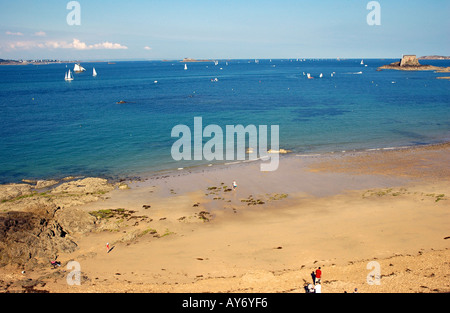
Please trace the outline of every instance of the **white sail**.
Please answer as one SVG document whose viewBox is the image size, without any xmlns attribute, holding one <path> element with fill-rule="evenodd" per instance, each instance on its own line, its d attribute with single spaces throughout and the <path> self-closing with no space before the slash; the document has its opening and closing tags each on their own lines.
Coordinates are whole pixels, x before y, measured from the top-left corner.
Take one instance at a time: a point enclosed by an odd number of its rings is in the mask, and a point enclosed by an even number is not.
<svg viewBox="0 0 450 313">
<path fill-rule="evenodd" d="M 185 63 L 184 70 L 185 70 L 189 69 L 187 67 L 187 63 L 186 65 Z"/>
<path fill-rule="evenodd" d="M 68 81 L 72 81 L 73 79 L 73 77 L 71 73 L 70 68 L 69 70 L 65 75 L 65 80 Z"/>
<path fill-rule="evenodd" d="M 364 61 L 362 59 L 360 64 L 363 65 L 364 65 Z"/>
<path fill-rule="evenodd" d="M 324 77 L 323 76 L 322 72 L 320 75 L 320 78 Z"/>
<path fill-rule="evenodd" d="M 75 64 L 74 68 L 74 72 L 78 73 L 81 72 L 86 71 L 85 68 L 84 68 L 80 65 L 79 64 Z"/>
<path fill-rule="evenodd" d="M 97 73 L 94 67 L 93 70 L 93 76 L 96 77 L 97 75 Z"/>
</svg>

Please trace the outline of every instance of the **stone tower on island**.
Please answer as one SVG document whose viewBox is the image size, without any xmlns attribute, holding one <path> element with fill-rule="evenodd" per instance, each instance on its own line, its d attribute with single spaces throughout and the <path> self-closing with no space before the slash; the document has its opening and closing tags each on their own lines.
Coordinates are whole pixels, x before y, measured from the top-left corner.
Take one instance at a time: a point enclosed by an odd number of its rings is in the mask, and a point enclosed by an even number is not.
<svg viewBox="0 0 450 313">
<path fill-rule="evenodd" d="M 403 55 L 402 59 L 400 63 L 400 67 L 409 66 L 420 66 L 420 64 L 416 56 L 417 55 Z"/>
</svg>

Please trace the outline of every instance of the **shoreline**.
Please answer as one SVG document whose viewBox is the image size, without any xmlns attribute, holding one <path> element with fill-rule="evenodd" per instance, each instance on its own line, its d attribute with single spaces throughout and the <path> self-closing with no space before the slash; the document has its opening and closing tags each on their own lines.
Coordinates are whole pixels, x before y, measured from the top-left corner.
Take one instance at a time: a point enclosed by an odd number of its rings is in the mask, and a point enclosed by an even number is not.
<svg viewBox="0 0 450 313">
<path fill-rule="evenodd" d="M 450 288 L 445 280 L 449 273 L 445 263 L 449 255 L 448 214 L 450 177 L 448 171 L 450 142 L 422 147 L 368 151 L 360 153 L 305 157 L 289 156 L 281 158 L 278 172 L 260 173 L 258 164 L 253 162 L 218 167 L 202 168 L 184 172 L 161 173 L 144 179 L 124 182 L 128 188 L 100 184 L 109 191 L 100 193 L 80 187 L 82 180 L 58 191 L 74 193 L 81 188 L 79 194 L 86 198 L 70 202 L 59 193 L 53 197 L 27 198 L 0 204 L 0 211 L 21 208 L 27 212 L 36 204 L 60 206 L 60 216 L 80 213 L 75 222 L 65 219 L 61 225 L 78 247 L 73 251 L 57 251 L 56 256 L 62 263 L 61 269 L 50 269 L 46 256 L 37 258 L 38 262 L 18 269 L 11 265 L 0 269 L 0 285 L 4 291 L 20 292 L 25 284 L 33 284 L 39 290 L 54 292 L 284 292 L 304 293 L 303 284 L 308 281 L 310 272 L 317 266 L 324 266 L 323 292 L 350 292 L 355 286 L 362 292 L 449 292 Z M 80 262 L 84 277 L 80 287 L 68 286 L 65 280 L 67 263 L 71 260 Z M 382 265 L 382 285 L 370 286 L 365 282 L 368 271 L 365 266 L 372 259 Z M 108 213 L 110 217 L 96 217 L 94 226 L 89 224 L 88 231 L 80 231 L 79 222 L 88 216 L 92 220 L 92 211 L 99 216 Z M 238 180 L 238 189 L 234 191 L 230 188 L 232 180 Z M 104 246 L 108 241 L 113 249 L 106 254 Z M 7 287 L 3 282 L 11 281 Z"/>
<path fill-rule="evenodd" d="M 255 160 L 217 161 L 214 163 L 207 163 L 182 167 L 182 168 L 174 166 L 170 168 L 148 171 L 142 170 L 138 172 L 127 174 L 122 174 L 96 175 L 92 176 L 79 174 L 75 173 L 55 176 L 41 177 L 23 177 L 17 180 L 1 183 L 0 185 L 19 184 L 41 181 L 51 181 L 55 180 L 61 182 L 77 179 L 92 177 L 106 179 L 113 184 L 125 182 L 137 181 L 157 176 L 176 175 L 183 172 L 193 172 L 226 167 L 244 165 L 250 163 L 260 163 L 265 161 L 259 158 Z M 338 150 L 318 153 L 314 152 L 308 153 L 291 152 L 278 154 L 280 159 L 298 158 L 300 157 L 310 159 L 340 157 L 352 156 L 350 155 L 394 151 L 405 151 L 417 149 L 432 149 L 450 146 L 450 141 L 445 140 L 441 142 L 436 143 L 409 145 L 380 147 L 376 148 L 366 148 L 346 150 Z"/>
</svg>

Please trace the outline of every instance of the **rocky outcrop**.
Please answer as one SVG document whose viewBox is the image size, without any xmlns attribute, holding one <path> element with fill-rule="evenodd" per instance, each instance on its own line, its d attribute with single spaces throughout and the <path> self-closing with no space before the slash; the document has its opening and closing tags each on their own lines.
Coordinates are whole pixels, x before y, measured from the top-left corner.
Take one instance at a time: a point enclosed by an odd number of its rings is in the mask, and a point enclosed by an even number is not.
<svg viewBox="0 0 450 313">
<path fill-rule="evenodd" d="M 114 189 L 114 185 L 108 183 L 107 179 L 97 178 L 85 178 L 85 179 L 67 182 L 60 185 L 54 188 L 49 192 L 52 194 L 84 194 L 105 193 L 110 191 Z"/>
<path fill-rule="evenodd" d="M 89 214 L 80 210 L 55 208 L 56 207 L 38 207 L 28 211 L 15 211 L 0 213 L 0 266 L 4 266 L 9 264 L 13 264 L 24 267 L 29 266 L 35 266 L 41 261 L 48 261 L 56 259 L 58 254 L 62 252 L 70 253 L 77 249 L 77 244 L 71 237 L 76 233 L 82 233 L 91 231 L 95 226 L 95 218 Z"/>
<path fill-rule="evenodd" d="M 384 69 L 388 69 L 408 71 L 427 71 L 446 72 L 450 72 L 450 67 L 441 67 L 430 65 L 424 65 L 420 64 L 416 56 L 414 55 L 404 55 L 401 60 L 401 61 L 382 66 L 376 70 L 380 71 Z"/>
<path fill-rule="evenodd" d="M 31 195 L 33 191 L 31 186 L 27 184 L 10 184 L 8 185 L 0 185 L 0 202 L 4 202 L 15 198 Z"/>
<path fill-rule="evenodd" d="M 43 192 L 37 192 L 36 188 L 29 184 L 20 184 L 0 185 L 0 245 L 0 266 L 11 264 L 22 266 L 36 266 L 43 261 L 48 262 L 55 259 L 58 254 L 62 252 L 70 253 L 77 249 L 77 245 L 73 238 L 75 234 L 82 234 L 94 230 L 97 219 L 90 214 L 74 207 L 74 206 L 98 200 L 106 193 L 114 189 L 115 185 L 109 184 L 106 179 L 96 178 L 86 178 L 79 180 L 66 182 L 52 188 L 54 181 L 41 184 L 45 188 L 51 188 Z"/>
<path fill-rule="evenodd" d="M 37 206 L 45 207 L 50 206 L 54 206 L 64 208 L 72 207 L 100 200 L 110 191 L 115 189 L 116 185 L 108 183 L 107 179 L 97 178 L 87 178 L 61 183 L 63 184 L 47 187 L 42 189 L 38 189 L 34 186 L 27 184 L 20 184 L 0 185 L 0 212 L 13 211 L 22 211 L 31 209 Z"/>
<path fill-rule="evenodd" d="M 54 218 L 54 212 L 7 212 L 0 215 L 0 266 L 4 266 L 12 263 L 23 267 L 27 264 L 36 263 L 38 258 L 55 259 L 58 251 L 65 251 L 70 252 L 76 250 L 76 244 L 72 241 L 66 238 L 67 233 Z"/>
<path fill-rule="evenodd" d="M 54 180 L 40 180 L 36 182 L 35 190 L 36 189 L 41 189 L 50 187 L 55 185 L 58 184 L 58 181 Z"/>
<path fill-rule="evenodd" d="M 76 208 L 67 208 L 55 211 L 55 218 L 64 230 L 70 235 L 87 233 L 95 229 L 97 219 L 92 215 L 81 210 Z"/>
</svg>

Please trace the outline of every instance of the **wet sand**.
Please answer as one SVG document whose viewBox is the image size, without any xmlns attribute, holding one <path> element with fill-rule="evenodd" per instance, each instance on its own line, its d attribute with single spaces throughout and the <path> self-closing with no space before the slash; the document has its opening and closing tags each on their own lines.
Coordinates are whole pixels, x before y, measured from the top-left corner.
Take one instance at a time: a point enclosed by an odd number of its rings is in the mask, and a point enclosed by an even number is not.
<svg viewBox="0 0 450 313">
<path fill-rule="evenodd" d="M 32 270 L 23 275 L 12 267 L 0 271 L 1 280 L 38 279 L 43 282 L 41 289 L 52 292 L 283 292 L 304 293 L 304 285 L 310 282 L 310 272 L 320 265 L 323 271 L 322 293 L 352 292 L 355 287 L 361 292 L 449 292 L 449 236 L 450 144 L 394 150 L 384 150 L 313 156 L 283 156 L 276 172 L 261 172 L 257 162 L 194 168 L 144 177 L 138 181 L 128 182 L 130 189 L 110 191 L 105 199 L 74 207 L 89 212 L 111 209 L 125 209 L 133 212 L 129 218 L 117 217 L 104 222 L 102 230 L 81 235 L 72 234 L 79 248 L 76 252 L 58 255 L 63 265 L 58 269 Z M 71 259 L 80 263 L 82 275 L 81 286 L 69 286 L 65 278 L 70 270 L 65 266 Z M 366 267 L 371 260 L 379 263 L 381 272 L 380 285 L 367 284 L 367 276 L 372 271 Z M 234 179 L 238 185 L 237 190 L 231 190 Z M 110 244 L 111 250 L 106 252 L 106 243 Z"/>
</svg>

